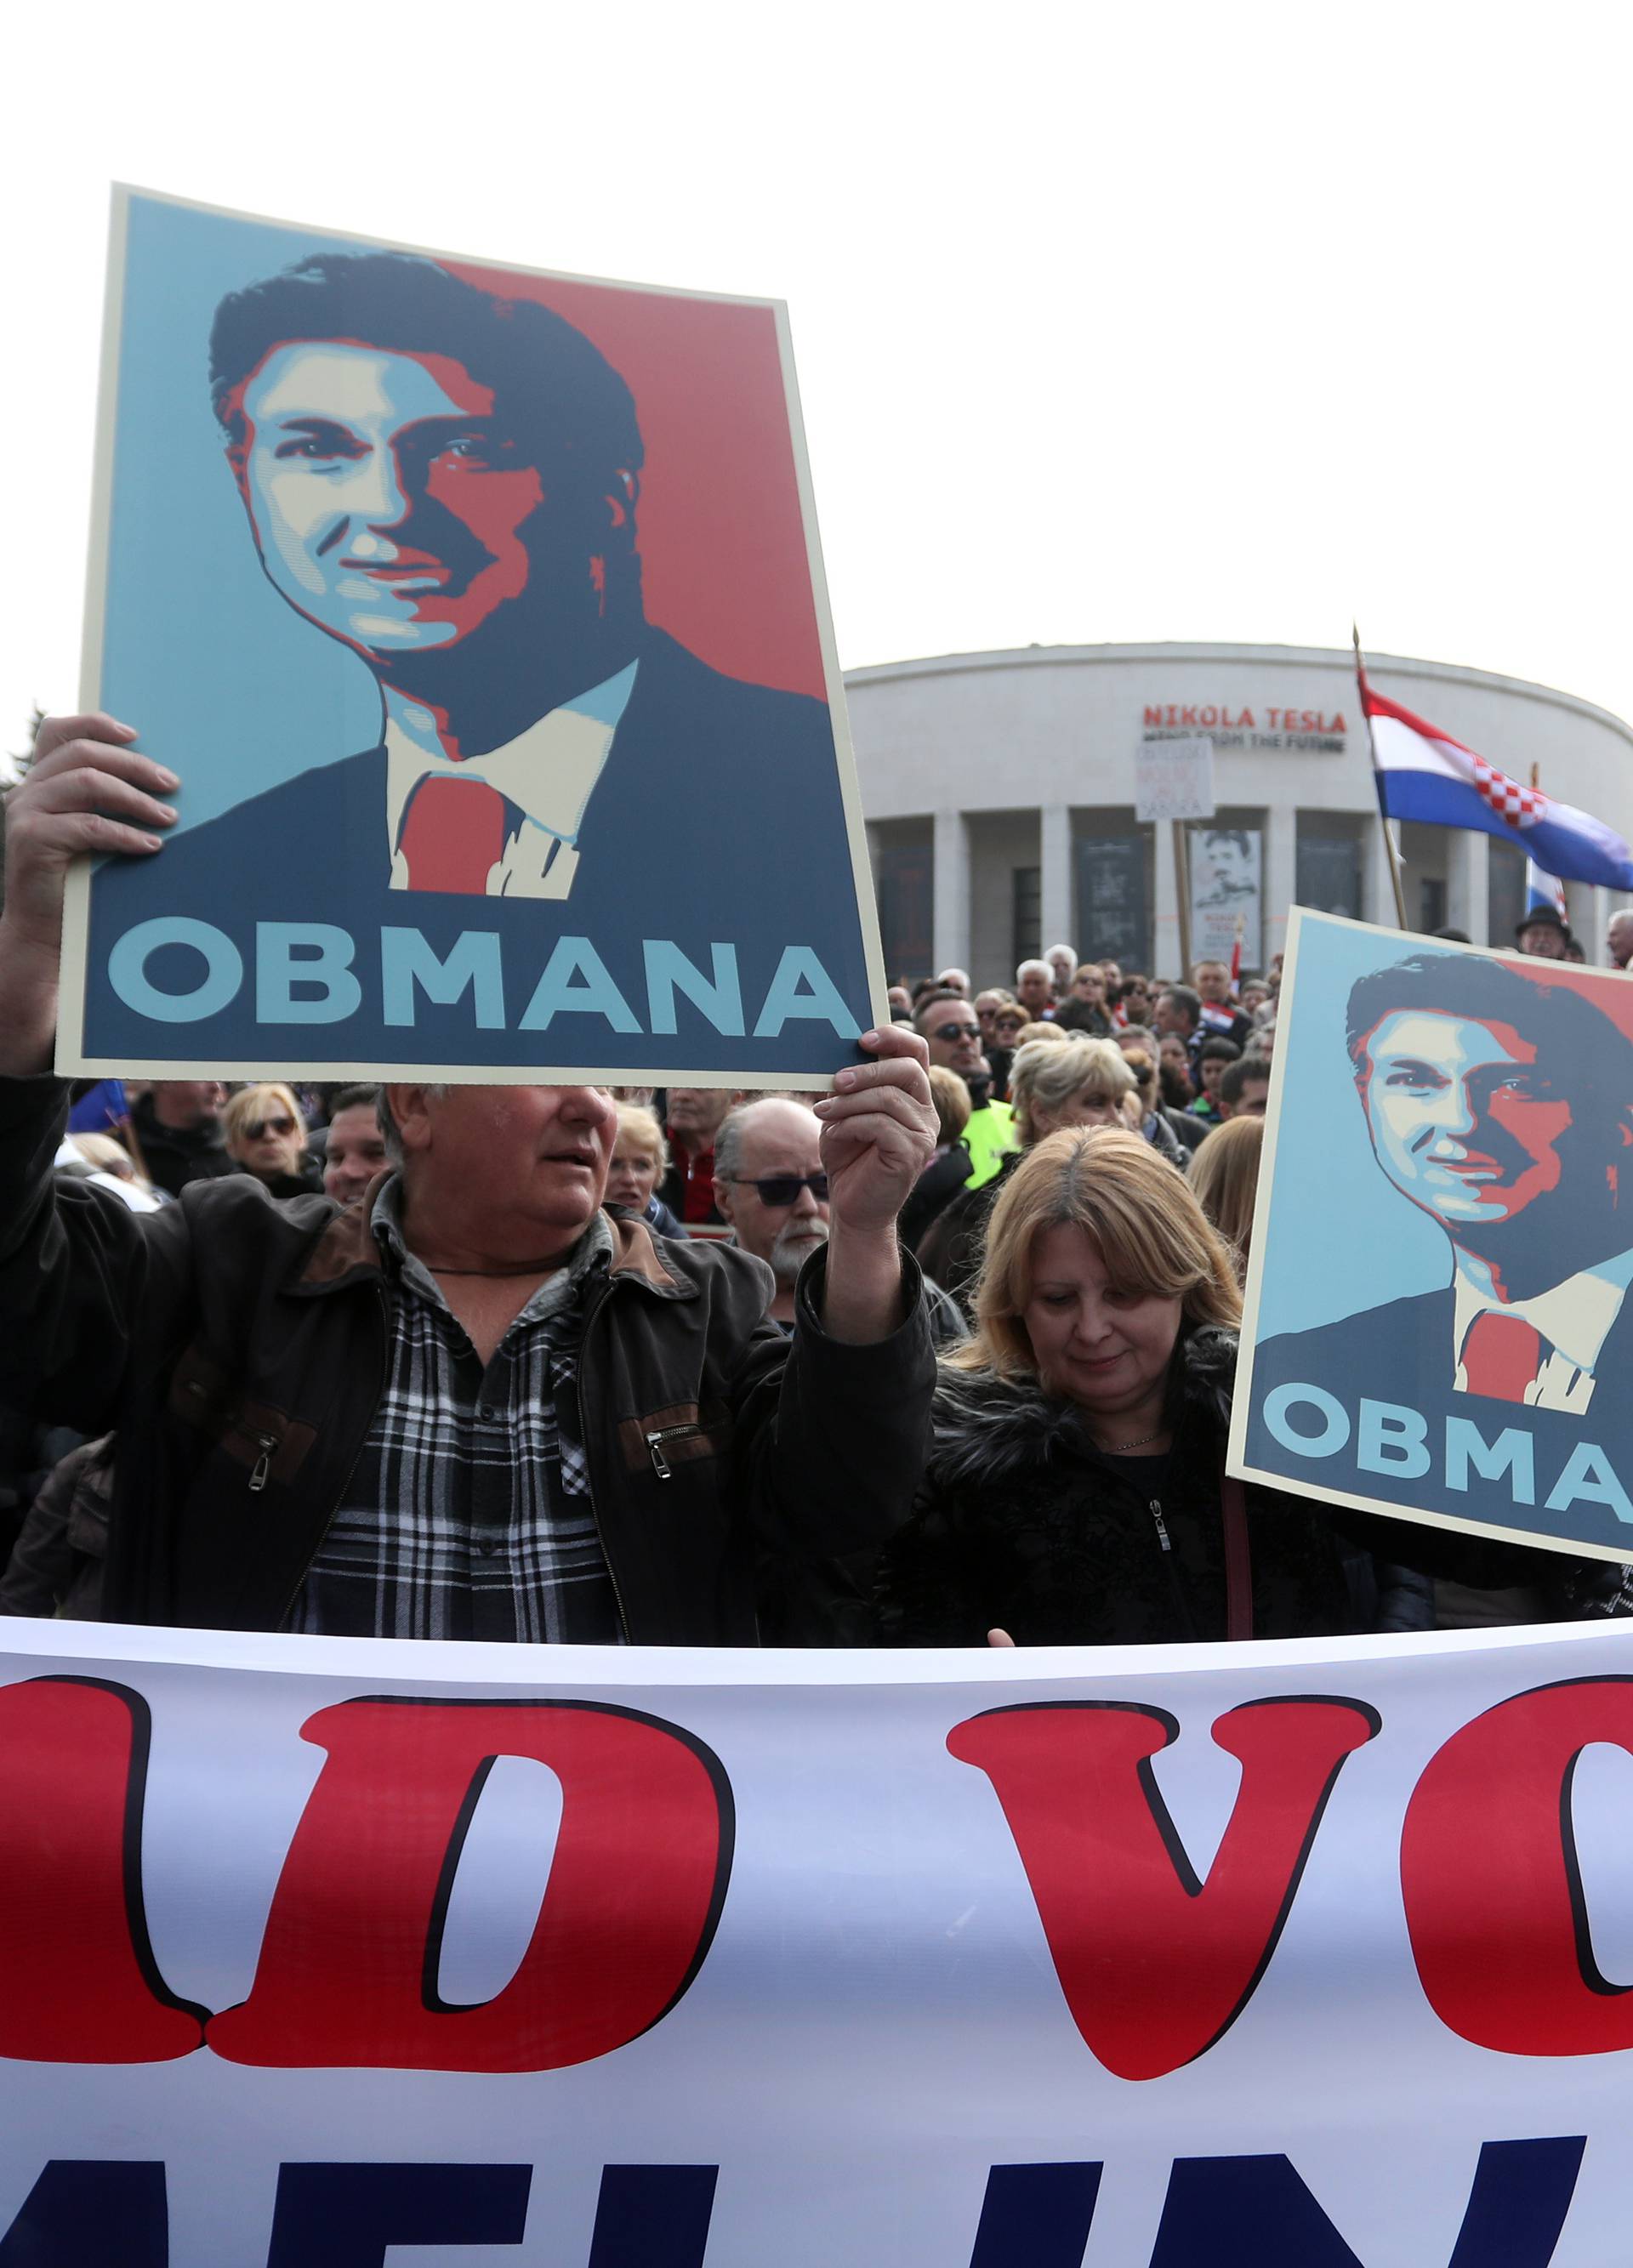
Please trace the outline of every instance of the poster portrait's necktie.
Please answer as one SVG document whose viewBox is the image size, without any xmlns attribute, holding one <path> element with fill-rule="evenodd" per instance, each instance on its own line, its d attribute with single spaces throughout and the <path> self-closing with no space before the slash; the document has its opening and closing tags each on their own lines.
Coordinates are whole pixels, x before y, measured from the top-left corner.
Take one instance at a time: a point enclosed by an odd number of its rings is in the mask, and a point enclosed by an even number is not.
<svg viewBox="0 0 1633 2268">
<path fill-rule="evenodd" d="M 1469 1392 L 1516 1403 L 1524 1402 L 1526 1389 L 1537 1377 L 1542 1359 L 1542 1343 L 1540 1331 L 1519 1317 L 1485 1309 L 1477 1316 L 1466 1338 L 1462 1359 Z"/>
<path fill-rule="evenodd" d="M 411 798 L 403 828 L 399 848 L 409 869 L 409 887 L 416 890 L 484 895 L 491 867 L 502 857 L 510 828 L 506 799 L 485 781 L 438 773 L 424 778 Z"/>
</svg>

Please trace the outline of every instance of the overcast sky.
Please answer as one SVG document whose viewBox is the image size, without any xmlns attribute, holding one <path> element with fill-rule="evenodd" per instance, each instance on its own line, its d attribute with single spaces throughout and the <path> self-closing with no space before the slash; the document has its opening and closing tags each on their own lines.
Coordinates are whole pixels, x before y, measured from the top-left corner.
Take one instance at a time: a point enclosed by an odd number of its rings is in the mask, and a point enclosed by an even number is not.
<svg viewBox="0 0 1633 2268">
<path fill-rule="evenodd" d="M 117 179 L 249 211 L 565 271 L 788 299 L 839 650 L 846 666 L 986 646 L 1175 638 L 1343 644 L 1355 615 L 1370 647 L 1530 676 L 1633 717 L 1628 449 L 1629 38 L 1603 6 L 1238 4 L 724 7 L 351 7 L 273 13 L 174 4 L 139 11 L 96 0 L 72 11 L 34 10 L 7 32 L 8 495 L 0 747 L 19 746 L 31 705 L 75 703 L 108 181 Z"/>
</svg>

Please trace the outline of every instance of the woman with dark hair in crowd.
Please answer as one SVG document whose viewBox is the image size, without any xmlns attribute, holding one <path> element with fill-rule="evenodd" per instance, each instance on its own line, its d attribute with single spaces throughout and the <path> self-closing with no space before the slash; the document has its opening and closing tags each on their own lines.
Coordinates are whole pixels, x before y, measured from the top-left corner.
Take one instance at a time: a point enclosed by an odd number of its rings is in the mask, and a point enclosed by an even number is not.
<svg viewBox="0 0 1633 2268">
<path fill-rule="evenodd" d="M 877 1604 L 882 1639 L 898 1645 L 1138 1643 L 1336 1634 L 1370 1626 L 1377 1609 L 1367 1554 L 1493 1586 L 1531 1580 L 1549 1556 L 1406 1523 L 1344 1513 L 1345 1552 L 1334 1510 L 1224 1475 L 1241 1304 L 1231 1259 L 1183 1177 L 1134 1134 L 1110 1129 L 1055 1131 L 1030 1149 L 1007 1176 L 991 1217 L 971 1344 L 942 1361 L 930 1463 L 913 1514 L 883 1554 Z"/>
<path fill-rule="evenodd" d="M 1012 1063 L 1022 1034 L 1030 1020 L 1028 1011 L 1012 1000 L 1001 1003 L 992 1016 L 993 1042 L 986 1050 L 992 1078 L 994 1100 L 1010 1101 L 1009 1085 Z"/>
<path fill-rule="evenodd" d="M 309 1152 L 306 1120 L 288 1085 L 269 1081 L 249 1085 L 230 1096 L 220 1115 L 225 1150 L 239 1168 L 260 1181 L 274 1197 L 290 1197 L 321 1190 L 321 1170 Z"/>
<path fill-rule="evenodd" d="M 1109 1036 L 1113 1027 L 1106 1005 L 1105 976 L 1097 963 L 1084 963 L 1076 968 L 1068 990 L 1054 1009 L 1054 1020 L 1065 1030 L 1081 1032 L 1090 1036 Z"/>
</svg>

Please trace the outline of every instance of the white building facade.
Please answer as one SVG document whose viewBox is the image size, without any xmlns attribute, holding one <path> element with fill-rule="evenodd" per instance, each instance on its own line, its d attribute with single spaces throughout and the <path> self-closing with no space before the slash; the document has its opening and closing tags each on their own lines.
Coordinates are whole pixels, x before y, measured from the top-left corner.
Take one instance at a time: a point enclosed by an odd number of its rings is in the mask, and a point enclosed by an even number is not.
<svg viewBox="0 0 1633 2268">
<path fill-rule="evenodd" d="M 1163 644 L 1029 649 L 915 660 L 848 673 L 847 695 L 890 976 L 912 978 L 957 963 L 981 985 L 1010 982 L 1017 961 L 1059 940 L 1149 973 L 1176 975 L 1182 968 L 1179 872 L 1184 871 L 1193 957 L 1228 952 L 1239 932 L 1245 968 L 1262 968 L 1282 944 L 1294 902 L 1393 925 L 1397 917 L 1350 652 L 1306 648 Z M 1587 810 L 1633 838 L 1633 729 L 1571 695 L 1476 670 L 1380 655 L 1367 659 L 1372 685 L 1516 777 Z M 1408 926 L 1427 932 L 1450 924 L 1481 943 L 1511 945 L 1524 902 L 1524 856 L 1488 836 L 1409 824 L 1401 829 Z M 1214 747 L 1216 816 L 1190 824 L 1176 860 L 1171 826 L 1135 820 L 1135 770 L 1142 746 L 1181 735 L 1206 735 Z M 1591 961 L 1602 961 L 1611 892 L 1568 884 L 1568 917 Z"/>
</svg>

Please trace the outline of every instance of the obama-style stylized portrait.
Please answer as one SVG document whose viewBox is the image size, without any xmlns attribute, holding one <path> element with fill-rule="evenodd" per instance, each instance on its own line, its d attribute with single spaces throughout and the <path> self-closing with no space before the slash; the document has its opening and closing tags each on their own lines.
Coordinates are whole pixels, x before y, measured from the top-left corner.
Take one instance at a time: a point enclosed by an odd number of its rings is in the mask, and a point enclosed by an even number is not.
<svg viewBox="0 0 1633 2268">
<path fill-rule="evenodd" d="M 1587 1544 L 1633 1558 L 1633 1400 L 1627 1394 L 1633 1321 L 1633 1037 L 1605 978 L 1544 982 L 1522 961 L 1424 946 L 1302 914 L 1297 935 L 1305 982 L 1282 1010 L 1282 1112 L 1268 1169 L 1267 1248 L 1258 1279 L 1247 1457 L 1319 1491 Z M 1309 1152 L 1299 1106 L 1285 1107 L 1300 1079 L 1328 1093 L 1338 1032 L 1342 1032 L 1347 1132 L 1324 1161 Z"/>
<path fill-rule="evenodd" d="M 780 484 L 770 417 L 743 430 L 735 497 L 716 510 L 708 552 L 679 562 L 674 496 L 685 489 L 684 417 L 665 396 L 665 358 L 648 350 L 643 366 L 666 448 L 649 466 L 642 403 L 590 326 L 639 342 L 642 299 L 674 327 L 677 297 L 578 286 L 571 320 L 536 278 L 491 279 L 414 253 L 314 249 L 215 296 L 197 372 L 240 548 L 258 572 L 260 609 L 248 605 L 216 504 L 192 559 L 196 601 L 148 628 L 166 646 L 163 688 L 144 655 L 146 703 L 120 685 L 121 534 L 158 497 L 122 495 L 116 453 L 101 697 L 182 775 L 185 825 L 151 864 L 109 861 L 93 876 L 86 942 L 85 1053 L 270 1060 L 533 1064 L 814 1070 L 839 1062 L 870 1015 L 869 976 L 840 755 L 824 686 L 821 626 L 808 568 L 752 522 L 802 516 L 786 400 Z M 669 497 L 668 608 L 713 578 L 715 628 L 738 614 L 732 669 L 717 666 L 648 613 L 642 511 L 649 477 Z M 320 669 L 326 645 L 348 672 L 321 749 L 277 731 L 278 658 Z M 190 692 L 217 571 L 237 581 L 221 627 L 250 697 L 201 718 Z M 768 310 L 760 390 L 782 382 Z M 251 225 L 133 199 L 186 225 Z M 668 358 L 702 397 L 708 363 Z M 140 386 L 126 340 L 120 404 Z M 126 261 L 126 302 L 148 270 Z M 115 443 L 135 452 L 134 416 Z"/>
</svg>

